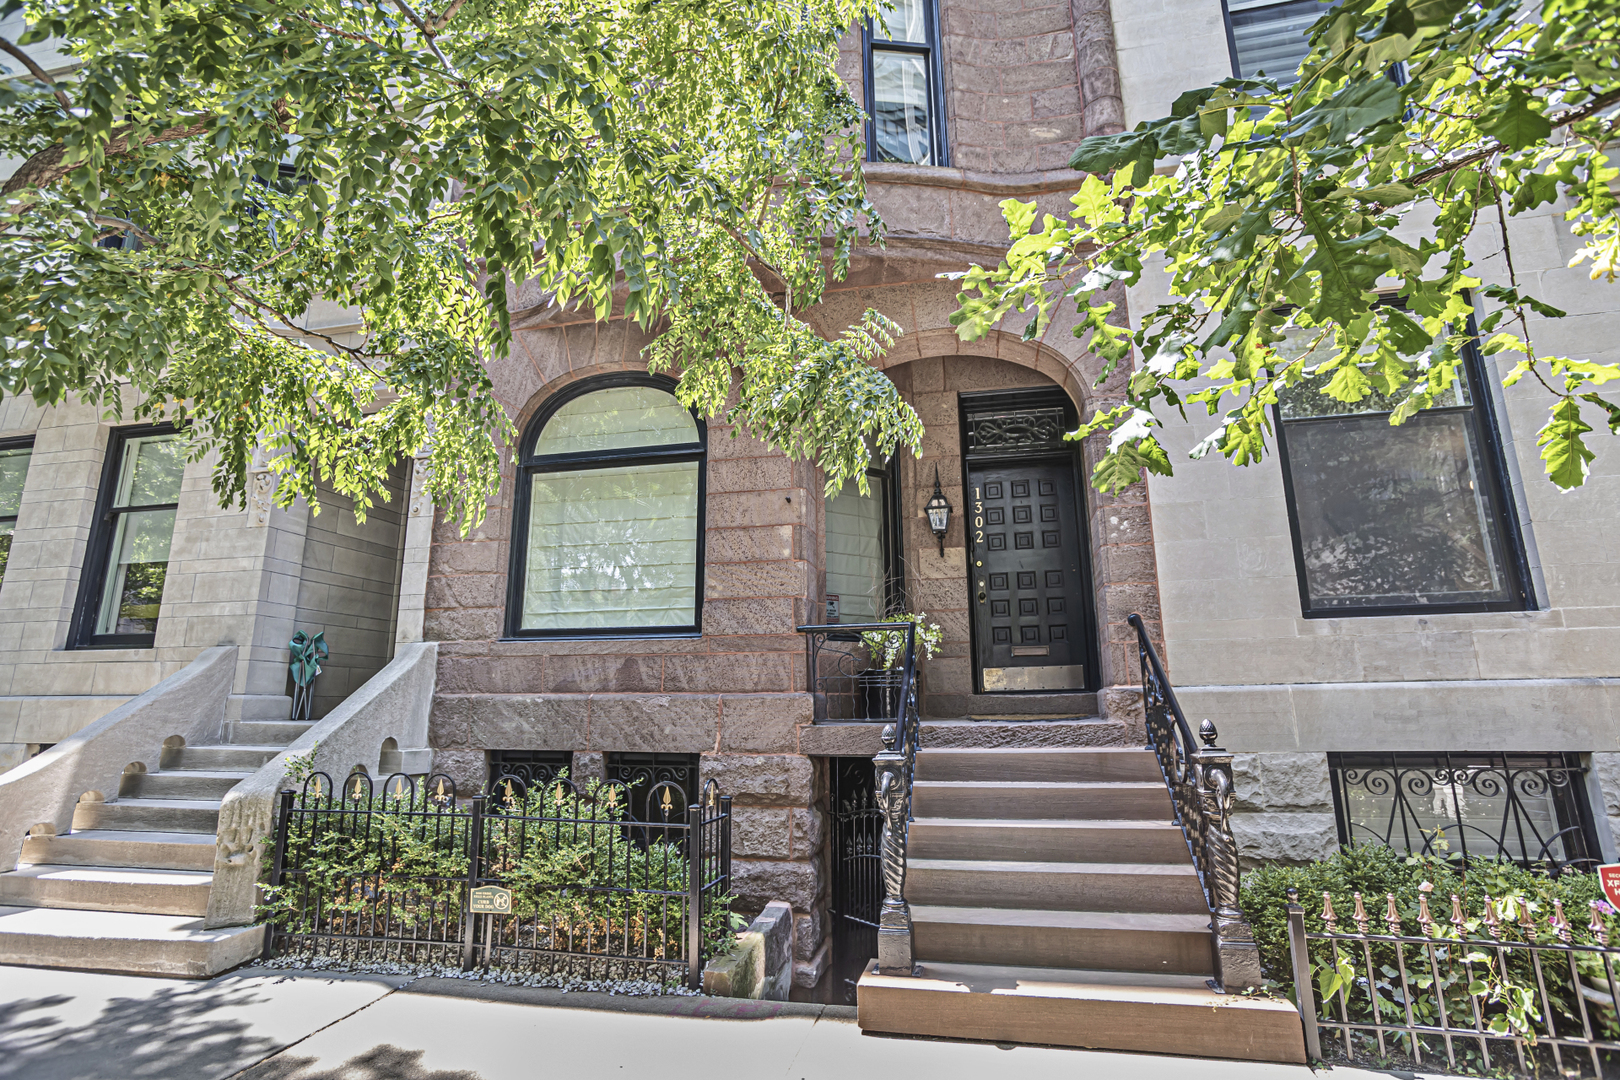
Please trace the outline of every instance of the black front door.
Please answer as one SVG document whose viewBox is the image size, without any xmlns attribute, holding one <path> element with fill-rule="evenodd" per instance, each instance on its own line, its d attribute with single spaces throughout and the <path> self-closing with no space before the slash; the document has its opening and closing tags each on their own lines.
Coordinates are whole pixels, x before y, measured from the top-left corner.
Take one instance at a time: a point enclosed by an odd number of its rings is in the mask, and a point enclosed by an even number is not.
<svg viewBox="0 0 1620 1080">
<path fill-rule="evenodd" d="M 1066 396 L 1056 389 L 962 395 L 968 505 L 967 542 L 978 688 L 982 693 L 1075 691 L 1096 687 L 1084 516 L 1078 495 L 1073 447 L 1061 437 L 1077 420 Z"/>
</svg>

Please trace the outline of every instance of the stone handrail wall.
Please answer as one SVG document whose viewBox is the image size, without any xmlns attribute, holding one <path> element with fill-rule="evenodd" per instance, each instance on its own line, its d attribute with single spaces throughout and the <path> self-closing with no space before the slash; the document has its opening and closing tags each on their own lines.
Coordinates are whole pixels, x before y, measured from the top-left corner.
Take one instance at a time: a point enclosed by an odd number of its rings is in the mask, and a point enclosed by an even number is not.
<svg viewBox="0 0 1620 1080">
<path fill-rule="evenodd" d="M 437 642 L 398 644 L 394 659 L 340 705 L 226 795 L 220 811 L 213 879 L 206 924 L 210 928 L 242 925 L 253 921 L 264 850 L 272 833 L 277 794 L 286 784 L 287 760 L 315 748 L 314 767 L 334 777 L 345 777 L 358 764 L 374 775 L 382 771 L 381 746 L 390 737 L 404 753 L 404 770 L 414 773 L 425 767 L 428 723 L 436 676 Z"/>
<path fill-rule="evenodd" d="M 28 832 L 38 825 L 52 828 L 59 835 L 69 832 L 76 804 L 85 792 L 98 792 L 103 798 L 116 796 L 126 767 L 134 763 L 158 768 L 166 739 L 177 735 L 188 742 L 217 741 L 224 724 L 225 712 L 235 673 L 238 649 L 235 645 L 206 648 L 191 664 L 35 757 L 0 776 L 0 872 L 15 868 Z"/>
</svg>

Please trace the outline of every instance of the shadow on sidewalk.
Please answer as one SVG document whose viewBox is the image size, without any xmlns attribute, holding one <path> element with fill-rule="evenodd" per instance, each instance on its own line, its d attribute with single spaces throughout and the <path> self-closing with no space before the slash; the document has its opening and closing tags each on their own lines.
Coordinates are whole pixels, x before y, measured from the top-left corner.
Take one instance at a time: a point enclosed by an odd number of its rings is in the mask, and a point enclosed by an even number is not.
<svg viewBox="0 0 1620 1080">
<path fill-rule="evenodd" d="M 317 1059 L 284 1054 L 254 1067 L 239 1075 L 239 1080 L 312 1080 L 482 1080 L 477 1073 L 463 1070 L 428 1070 L 421 1065 L 422 1050 L 408 1050 L 387 1044 L 377 1046 L 332 1068 L 310 1073 L 301 1072 Z"/>
</svg>

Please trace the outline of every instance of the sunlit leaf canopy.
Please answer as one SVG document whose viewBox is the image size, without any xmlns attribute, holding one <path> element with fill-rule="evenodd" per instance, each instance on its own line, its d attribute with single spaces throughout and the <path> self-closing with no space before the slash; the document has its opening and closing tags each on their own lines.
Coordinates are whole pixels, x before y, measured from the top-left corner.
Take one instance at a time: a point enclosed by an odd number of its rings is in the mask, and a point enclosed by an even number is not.
<svg viewBox="0 0 1620 1080">
<path fill-rule="evenodd" d="M 512 431 L 485 367 L 512 348 L 508 301 L 524 281 L 590 317 L 634 319 L 658 336 L 646 359 L 660 369 L 680 368 L 682 401 L 824 467 L 830 487 L 863 478 L 869 455 L 917 445 L 922 426 L 888 380 L 866 365 L 898 329 L 873 313 L 841 340 L 824 342 L 797 317 L 846 266 L 856 243 L 883 236 L 859 170 L 860 111 L 835 73 L 837 35 L 873 10 L 872 0 L 533 0 L 448 0 L 436 11 L 399 0 L 170 0 L 125 4 L 8 0 L 31 24 L 23 42 L 0 42 L 0 153 L 24 160 L 5 186 L 0 233 L 0 391 L 51 404 L 72 392 L 110 408 L 131 396 L 136 417 L 170 416 L 186 423 L 194 458 L 218 450 L 213 486 L 223 501 L 239 501 L 257 447 L 281 474 L 277 499 L 314 498 L 318 480 L 368 507 L 400 455 L 426 451 L 431 497 L 466 526 L 481 519 Z M 317 298 L 358 311 L 358 337 L 287 334 Z M 78 67 L 52 84 L 21 46 L 50 38 Z"/>
<path fill-rule="evenodd" d="M 1107 362 L 1104 378 L 1136 352 L 1124 402 L 1097 413 L 1071 437 L 1112 433 L 1092 480 L 1099 489 L 1116 490 L 1173 467 L 1157 436 L 1168 410 L 1198 403 L 1219 422 L 1192 454 L 1215 449 L 1240 465 L 1265 454 L 1279 391 L 1305 382 L 1339 403 L 1375 396 L 1395 402 L 1389 422 L 1399 424 L 1443 399 L 1459 377 L 1460 350 L 1472 338 L 1512 385 L 1529 378 L 1550 394 L 1550 418 L 1537 436 L 1548 477 L 1562 489 L 1583 484 L 1593 452 L 1585 440 L 1598 423 L 1620 433 L 1620 406 L 1595 388 L 1620 376 L 1620 365 L 1536 352 L 1531 328 L 1566 314 L 1530 288 L 1514 263 L 1508 223 L 1516 214 L 1562 209 L 1593 278 L 1612 283 L 1620 269 L 1620 219 L 1613 187 L 1619 173 L 1604 150 L 1620 125 L 1620 9 L 1610 0 L 1349 0 L 1330 9 L 1311 29 L 1311 50 L 1294 79 L 1235 78 L 1179 96 L 1169 117 L 1082 142 L 1070 164 L 1086 172 L 1067 220 L 1037 219 L 1034 203 L 1003 202 L 1012 245 L 1001 265 L 960 274 L 958 333 L 971 341 L 1014 312 L 1030 312 L 1026 337 L 1042 332 L 1057 304 L 1072 300 L 1082 316 L 1074 333 Z M 1171 298 L 1156 309 L 1131 312 L 1136 329 L 1121 325 L 1109 288 L 1136 284 L 1163 267 Z M 1507 280 L 1484 285 L 1465 248 L 1475 233 L 1480 250 L 1506 254 Z"/>
</svg>

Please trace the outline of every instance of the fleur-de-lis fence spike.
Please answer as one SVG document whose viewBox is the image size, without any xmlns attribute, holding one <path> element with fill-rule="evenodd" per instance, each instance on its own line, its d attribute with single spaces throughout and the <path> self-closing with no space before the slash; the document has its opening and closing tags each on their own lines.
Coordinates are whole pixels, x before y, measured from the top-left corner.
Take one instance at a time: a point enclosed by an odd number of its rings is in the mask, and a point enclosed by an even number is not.
<svg viewBox="0 0 1620 1080">
<path fill-rule="evenodd" d="M 1401 919 L 1393 893 L 1388 893 L 1385 919 L 1390 935 L 1398 937 L 1402 936 L 1403 930 Z"/>
<path fill-rule="evenodd" d="M 1323 895 L 1323 905 L 1322 918 L 1328 934 L 1337 934 L 1337 919 L 1332 904 L 1331 895 L 1324 890 Z"/>
<path fill-rule="evenodd" d="M 1463 911 L 1460 896 L 1455 894 L 1451 894 L 1452 908 L 1451 922 L 1460 937 L 1465 936 L 1466 926 L 1466 918 Z"/>
<path fill-rule="evenodd" d="M 1590 920 L 1588 928 L 1599 945 L 1608 946 L 1608 932 L 1602 916 L 1601 907 L 1602 901 L 1592 900 L 1589 905 L 1590 909 Z"/>
<path fill-rule="evenodd" d="M 1364 907 L 1362 894 L 1358 892 L 1353 894 L 1354 908 L 1352 917 L 1357 926 L 1357 932 L 1362 936 L 1367 936 L 1369 919 Z"/>
<path fill-rule="evenodd" d="M 1436 925 L 1429 907 L 1429 894 L 1433 888 L 1432 884 L 1424 881 L 1419 887 L 1420 892 L 1418 920 L 1423 936 L 1434 936 L 1436 929 Z"/>
<path fill-rule="evenodd" d="M 354 787 L 351 793 L 351 798 L 358 802 L 362 797 L 362 783 L 358 773 L 355 777 Z"/>
<path fill-rule="evenodd" d="M 1485 899 L 1484 922 L 1488 932 L 1493 940 L 1501 940 L 1501 928 L 1496 901 L 1487 895 Z"/>
</svg>

